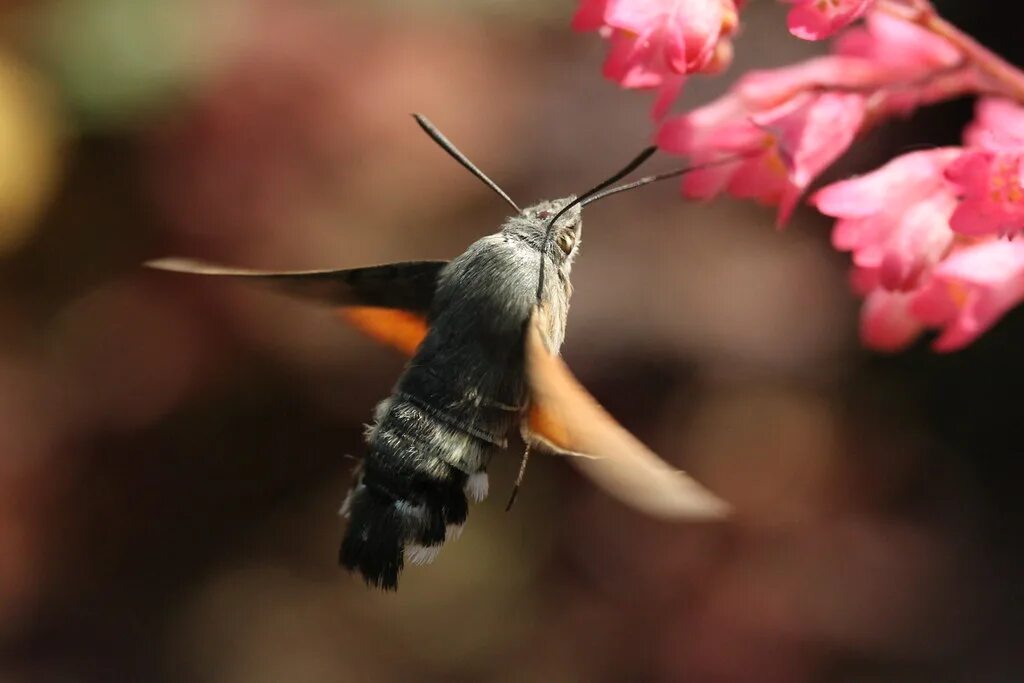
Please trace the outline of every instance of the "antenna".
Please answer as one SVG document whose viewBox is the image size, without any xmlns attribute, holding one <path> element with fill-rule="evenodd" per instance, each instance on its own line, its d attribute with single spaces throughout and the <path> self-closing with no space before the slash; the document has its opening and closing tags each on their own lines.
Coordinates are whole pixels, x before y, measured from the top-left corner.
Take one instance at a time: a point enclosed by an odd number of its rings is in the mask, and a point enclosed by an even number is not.
<svg viewBox="0 0 1024 683">
<path fill-rule="evenodd" d="M 679 177 L 688 173 L 712 168 L 741 160 L 752 155 L 748 154 L 739 154 L 725 157 L 701 164 L 694 165 L 644 177 L 630 183 L 590 194 L 579 203 L 584 206 L 591 203 L 619 193 L 629 191 L 659 181 Z"/>
<path fill-rule="evenodd" d="M 461 165 L 489 187 L 519 213 L 523 213 L 519 207 L 500 187 L 478 168 L 463 154 L 427 119 L 418 113 L 414 113 L 413 117 L 428 136 Z"/>
<path fill-rule="evenodd" d="M 583 204 L 585 200 L 617 182 L 632 172 L 641 165 L 657 151 L 657 146 L 650 146 L 641 151 L 638 155 L 619 171 L 589 190 L 579 196 L 557 212 L 547 225 L 543 242 L 541 246 L 541 263 L 537 294 L 537 301 L 541 301 L 544 285 L 544 267 L 547 250 L 549 245 L 553 228 L 557 220 L 565 213 L 577 204 Z"/>
</svg>

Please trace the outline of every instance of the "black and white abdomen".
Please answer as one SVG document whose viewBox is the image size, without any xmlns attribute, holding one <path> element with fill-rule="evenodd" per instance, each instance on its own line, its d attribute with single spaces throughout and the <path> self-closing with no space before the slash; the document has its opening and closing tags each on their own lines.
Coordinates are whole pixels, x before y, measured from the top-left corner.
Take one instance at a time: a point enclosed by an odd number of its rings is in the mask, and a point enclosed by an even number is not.
<svg viewBox="0 0 1024 683">
<path fill-rule="evenodd" d="M 339 558 L 343 565 L 362 574 L 368 583 L 387 589 L 396 589 L 399 574 L 405 563 L 420 564 L 432 561 L 445 542 L 458 536 L 468 514 L 468 499 L 477 502 L 486 497 L 488 487 L 486 467 L 494 453 L 505 444 L 492 432 L 466 424 L 453 424 L 456 420 L 417 397 L 400 390 L 378 405 L 375 424 L 367 431 L 368 450 L 356 483 L 345 500 L 341 512 L 349 521 Z M 494 429 L 506 431 L 504 424 L 495 424 Z"/>
</svg>

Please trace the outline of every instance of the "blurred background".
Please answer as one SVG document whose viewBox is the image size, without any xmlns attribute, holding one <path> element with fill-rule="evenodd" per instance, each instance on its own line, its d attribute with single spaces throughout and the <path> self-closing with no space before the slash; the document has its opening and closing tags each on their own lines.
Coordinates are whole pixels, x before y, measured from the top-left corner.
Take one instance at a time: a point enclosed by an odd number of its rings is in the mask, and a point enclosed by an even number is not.
<svg viewBox="0 0 1024 683">
<path fill-rule="evenodd" d="M 1024 317 L 1015 313 L 966 352 L 938 357 L 922 345 L 892 358 L 864 352 L 856 340 L 857 303 L 846 287 L 846 257 L 830 250 L 828 222 L 805 208 L 788 231 L 776 232 L 772 210 L 740 203 L 685 204 L 667 183 L 588 208 L 565 356 L 581 379 L 627 427 L 739 508 L 730 525 L 672 525 L 645 519 L 594 489 L 555 457 L 534 457 L 515 509 L 503 512 L 520 451 L 496 464 L 489 501 L 473 507 L 467 531 L 430 566 L 407 570 L 399 594 L 379 595 L 335 566 L 343 524 L 337 515 L 375 403 L 388 393 L 404 361 L 338 324 L 331 314 L 260 290 L 143 271 L 140 262 L 172 253 L 264 268 L 325 268 L 454 256 L 505 218 L 506 206 L 429 142 L 408 116 L 423 111 L 521 204 L 580 191 L 615 170 L 650 139 L 649 99 L 601 80 L 602 41 L 569 31 L 570 0 L 392 0 L 368 3 L 315 0 L 6 0 L 0 3 L 0 681 L 289 682 L 432 680 L 1004 683 L 1022 679 L 1021 424 Z M 680 108 L 707 102 L 748 67 L 781 65 L 823 49 L 788 37 L 782 5 L 750 3 L 733 68 L 722 78 L 691 80 Z M 954 143 L 972 108 L 959 101 L 888 126 L 847 156 L 830 177 L 866 170 L 915 145 Z M 948 2 L 941 9 L 1016 62 L 1023 58 L 1016 28 L 980 3 Z"/>
</svg>

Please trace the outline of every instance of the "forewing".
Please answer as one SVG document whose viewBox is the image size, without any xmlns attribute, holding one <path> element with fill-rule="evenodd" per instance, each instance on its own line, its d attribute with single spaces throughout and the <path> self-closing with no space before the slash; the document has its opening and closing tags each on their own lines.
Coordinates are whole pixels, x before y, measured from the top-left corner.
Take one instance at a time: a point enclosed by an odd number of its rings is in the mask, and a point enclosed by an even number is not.
<svg viewBox="0 0 1024 683">
<path fill-rule="evenodd" d="M 448 263 L 444 261 L 405 262 L 350 269 L 281 272 L 238 269 L 187 259 L 170 258 L 147 262 L 148 267 L 167 271 L 242 279 L 261 283 L 292 296 L 337 308 L 342 318 L 375 340 L 392 346 L 409 355 L 413 354 L 427 332 L 426 316 L 430 308 L 440 272 Z"/>
<path fill-rule="evenodd" d="M 618 423 L 579 382 L 560 358 L 549 351 L 541 331 L 545 328 L 544 313 L 538 309 L 527 327 L 525 340 L 526 368 L 530 391 L 531 404 L 524 436 L 532 442 L 572 456 L 570 462 L 596 483 L 621 501 L 654 516 L 671 519 L 706 519 L 723 517 L 729 513 L 729 506 L 686 474 L 667 464 Z"/>
</svg>

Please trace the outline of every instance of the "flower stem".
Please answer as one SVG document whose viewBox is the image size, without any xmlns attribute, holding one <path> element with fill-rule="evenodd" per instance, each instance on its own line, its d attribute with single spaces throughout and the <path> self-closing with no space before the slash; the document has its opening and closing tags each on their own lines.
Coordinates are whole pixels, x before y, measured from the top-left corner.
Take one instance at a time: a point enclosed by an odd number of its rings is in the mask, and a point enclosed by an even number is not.
<svg viewBox="0 0 1024 683">
<path fill-rule="evenodd" d="M 932 33 L 943 38 L 960 51 L 967 60 L 992 81 L 1002 95 L 1024 104 L 1024 72 L 989 49 L 958 27 L 939 15 L 929 0 L 911 0 L 910 4 L 893 0 L 880 0 L 876 6 L 877 9 L 890 15 L 919 25 Z"/>
</svg>

